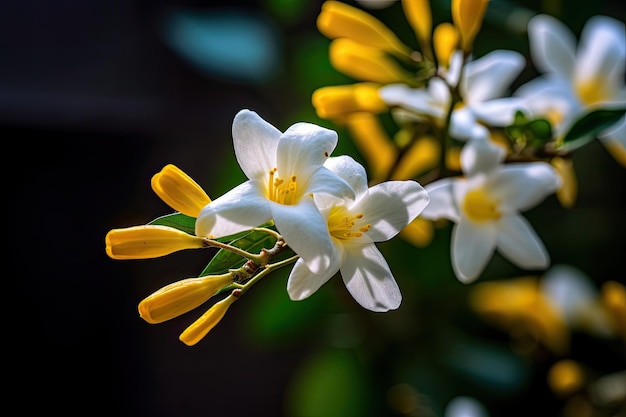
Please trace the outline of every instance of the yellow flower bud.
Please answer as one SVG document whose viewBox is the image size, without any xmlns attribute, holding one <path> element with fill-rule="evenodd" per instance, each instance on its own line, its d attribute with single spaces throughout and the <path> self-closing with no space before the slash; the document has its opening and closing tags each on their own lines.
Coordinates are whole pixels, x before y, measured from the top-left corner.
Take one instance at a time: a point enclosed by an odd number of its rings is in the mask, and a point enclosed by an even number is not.
<svg viewBox="0 0 626 417">
<path fill-rule="evenodd" d="M 359 9 L 344 3 L 337 1 L 327 1 L 322 5 L 322 9 L 317 20 L 317 26 L 321 33 L 327 37 L 332 39 L 339 38 L 348 38 L 359 43 L 383 50 L 401 56 L 409 56 L 411 53 L 411 49 L 402 43 L 392 31 L 383 23 L 371 15 Z"/>
<path fill-rule="evenodd" d="M 611 140 L 607 139 L 601 141 L 606 149 L 616 161 L 624 167 L 626 167 L 626 148 L 616 139 Z"/>
<path fill-rule="evenodd" d="M 211 200 L 202 188 L 191 178 L 176 166 L 169 163 L 158 173 L 153 176 L 151 182 L 152 188 L 157 195 L 167 204 L 175 210 L 179 212 L 192 217 L 196 217 L 202 208 L 211 202 Z"/>
<path fill-rule="evenodd" d="M 120 229 L 114 229 L 108 232 L 105 239 L 106 245 L 106 252 L 110 258 L 122 260 L 129 259 L 143 259 L 154 258 L 167 255 L 180 250 L 201 248 L 205 247 L 203 238 L 191 235 L 171 227 L 156 225 L 144 225 Z"/>
<path fill-rule="evenodd" d="M 452 19 L 455 25 L 458 29 L 460 33 L 462 50 L 469 52 L 472 48 L 473 41 L 481 26 L 487 6 L 489 0 L 452 0 Z"/>
<path fill-rule="evenodd" d="M 357 83 L 352 85 L 334 86 L 323 87 L 313 92 L 312 99 L 312 103 L 319 117 L 326 119 L 333 119 L 342 118 L 349 114 L 360 111 L 364 111 L 374 113 L 379 113 L 384 111 L 388 108 L 386 104 L 380 97 L 378 93 L 379 84 L 369 83 Z"/>
<path fill-rule="evenodd" d="M 601 295 L 603 304 L 614 319 L 614 323 L 617 330 L 626 343 L 626 286 L 616 281 L 606 281 L 601 288 Z"/>
<path fill-rule="evenodd" d="M 215 304 L 205 313 L 191 325 L 179 336 L 179 340 L 189 346 L 197 344 L 211 329 L 215 327 L 224 316 L 231 304 L 238 299 L 239 294 L 238 290 L 234 290 L 232 294 Z"/>
<path fill-rule="evenodd" d="M 220 275 L 212 275 L 194 278 L 190 278 L 179 281 L 166 286 L 153 293 L 139 303 L 138 310 L 141 318 L 150 323 L 155 324 L 163 322 L 179 316 L 201 305 L 218 292 L 217 291 L 233 282 L 233 277 L 232 272 Z"/>
<path fill-rule="evenodd" d="M 433 36 L 433 40 L 435 52 L 439 66 L 448 67 L 449 65 L 452 54 L 458 47 L 459 39 L 459 33 L 456 27 L 448 22 L 445 22 L 438 25 L 435 29 Z"/>
<path fill-rule="evenodd" d="M 341 38 L 332 41 L 329 49 L 330 61 L 333 66 L 338 70 L 358 80 L 369 81 L 383 84 L 387 84 L 399 82 L 404 83 L 410 83 L 412 78 L 410 73 L 402 68 L 397 62 L 392 59 L 381 50 L 374 47 L 368 46 L 346 38 Z"/>
<path fill-rule="evenodd" d="M 573 162 L 571 158 L 554 157 L 551 161 L 552 166 L 555 168 L 562 180 L 562 186 L 557 190 L 556 195 L 563 207 L 570 208 L 574 206 L 577 195 L 577 180 L 573 165 Z"/>
<path fill-rule="evenodd" d="M 430 43 L 432 28 L 432 15 L 430 7 L 430 0 L 402 0 L 403 9 L 406 17 L 416 34 L 418 39 L 422 46 L 427 45 Z"/>
<path fill-rule="evenodd" d="M 386 179 L 391 168 L 395 161 L 398 151 L 376 116 L 370 113 L 361 112 L 350 115 L 347 119 L 347 124 L 352 138 L 367 164 L 368 169 L 371 173 L 373 182 Z"/>
<path fill-rule="evenodd" d="M 397 180 L 404 180 L 412 178 L 424 172 L 437 166 L 440 157 L 441 147 L 438 141 L 431 136 L 426 135 L 419 138 L 405 152 L 393 171 L 390 179 Z"/>
<path fill-rule="evenodd" d="M 434 233 L 434 229 L 432 221 L 417 217 L 403 229 L 400 231 L 399 236 L 407 242 L 417 247 L 426 247 L 432 240 Z"/>
</svg>

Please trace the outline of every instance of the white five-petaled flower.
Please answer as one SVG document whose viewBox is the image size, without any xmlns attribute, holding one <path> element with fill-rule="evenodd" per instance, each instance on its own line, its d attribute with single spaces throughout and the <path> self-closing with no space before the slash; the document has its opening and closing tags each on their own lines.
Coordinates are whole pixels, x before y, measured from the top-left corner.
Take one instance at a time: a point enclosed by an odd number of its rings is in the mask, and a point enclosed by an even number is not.
<svg viewBox="0 0 626 417">
<path fill-rule="evenodd" d="M 524 67 L 526 59 L 520 54 L 514 51 L 496 50 L 466 64 L 459 87 L 463 102 L 453 110 L 450 130 L 450 134 L 457 139 L 462 140 L 472 139 L 476 136 L 484 137 L 484 126 L 507 126 L 513 122 L 516 110 L 524 110 L 524 101 L 516 97 L 502 97 Z M 403 84 L 391 84 L 380 89 L 380 96 L 387 104 L 433 118 L 441 124 L 445 119 L 451 99 L 450 88 L 442 78 L 431 78 L 427 89 L 415 89 Z M 455 54 L 451 67 L 445 76 L 448 83 L 454 85 L 461 69 L 460 55 Z"/>
<path fill-rule="evenodd" d="M 524 98 L 529 109 L 535 116 L 546 117 L 553 125 L 557 136 L 564 134 L 571 126 L 573 122 L 586 112 L 596 108 L 624 107 L 626 103 L 626 88 L 624 82 L 626 63 L 626 26 L 620 21 L 604 16 L 594 16 L 586 23 L 577 46 L 575 35 L 562 23 L 549 15 L 538 15 L 529 20 L 528 31 L 531 56 L 535 67 L 544 74 L 523 85 L 515 92 L 516 96 Z M 598 136 L 604 143 L 612 142 L 626 149 L 626 115 Z"/>
<path fill-rule="evenodd" d="M 461 164 L 465 177 L 442 179 L 426 186 L 431 201 L 422 214 L 423 218 L 434 219 L 445 218 L 454 222 L 451 246 L 451 256 L 453 269 L 458 279 L 467 284 L 477 278 L 491 258 L 496 249 L 513 263 L 524 269 L 541 269 L 549 266 L 549 256 L 542 242 L 526 219 L 518 213 L 534 206 L 560 187 L 560 177 L 549 164 L 541 162 L 501 164 L 505 151 L 487 140 L 474 140 L 465 145 L 461 154 Z"/>
<path fill-rule="evenodd" d="M 331 239 L 323 217 L 314 203 L 313 194 L 326 193 L 343 198 L 354 198 L 354 192 L 348 183 L 323 166 L 336 145 L 338 139 L 336 132 L 310 123 L 296 123 L 282 133 L 251 110 L 241 110 L 234 118 L 232 129 L 234 149 L 238 163 L 249 180 L 239 185 L 204 207 L 196 219 L 196 235 L 219 237 L 241 232 L 273 220 L 277 229 L 287 243 L 306 263 L 312 272 L 319 273 L 329 268 L 333 254 Z"/>
<path fill-rule="evenodd" d="M 368 188 L 366 173 L 364 168 L 349 156 L 332 157 L 326 161 L 325 166 L 348 182 L 357 194 L 355 200 L 351 201 L 326 195 L 316 195 L 315 200 L 324 218 L 324 224 L 331 236 L 334 255 L 332 265 L 326 270 L 315 274 L 310 271 L 302 260 L 297 261 L 288 279 L 287 289 L 291 300 L 302 300 L 311 295 L 339 271 L 348 290 L 357 302 L 365 308 L 378 313 L 398 308 L 402 298 L 399 288 L 385 259 L 374 243 L 389 240 L 420 214 L 429 201 L 428 193 L 416 181 L 388 181 Z"/>
</svg>

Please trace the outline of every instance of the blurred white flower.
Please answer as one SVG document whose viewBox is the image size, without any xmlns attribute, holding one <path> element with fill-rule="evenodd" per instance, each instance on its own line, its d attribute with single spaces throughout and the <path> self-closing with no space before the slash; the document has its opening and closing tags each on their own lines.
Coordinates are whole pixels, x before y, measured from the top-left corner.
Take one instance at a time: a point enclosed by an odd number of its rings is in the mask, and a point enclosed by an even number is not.
<svg viewBox="0 0 626 417">
<path fill-rule="evenodd" d="M 461 168 L 466 176 L 439 180 L 426 186 L 431 201 L 422 214 L 424 218 L 435 220 L 445 218 L 454 222 L 451 246 L 452 265 L 457 278 L 464 283 L 472 282 L 480 275 L 496 249 L 513 263 L 524 269 L 543 269 L 549 265 L 549 256 L 542 242 L 526 219 L 519 213 L 536 205 L 560 186 L 560 177 L 550 165 L 542 162 L 501 164 L 504 154 L 503 150 L 485 139 L 468 142 L 461 152 Z"/>
</svg>

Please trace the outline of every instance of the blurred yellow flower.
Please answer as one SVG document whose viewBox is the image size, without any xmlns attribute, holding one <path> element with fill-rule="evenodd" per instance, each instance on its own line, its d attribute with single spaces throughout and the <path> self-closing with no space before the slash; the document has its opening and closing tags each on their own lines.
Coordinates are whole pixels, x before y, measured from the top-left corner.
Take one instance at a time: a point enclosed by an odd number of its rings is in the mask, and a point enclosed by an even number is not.
<svg viewBox="0 0 626 417">
<path fill-rule="evenodd" d="M 482 25 L 484 15 L 488 4 L 488 0 L 452 0 L 452 19 L 460 34 L 461 42 L 461 48 L 466 52 L 471 51 L 474 39 L 479 30 Z"/>
<path fill-rule="evenodd" d="M 323 87 L 316 90 L 312 96 L 312 103 L 319 117 L 326 119 L 330 119 L 340 123 L 345 122 L 346 117 L 355 112 L 368 112 L 376 114 L 387 110 L 388 107 L 378 94 L 378 84 L 374 83 L 363 82 L 350 85 L 332 86 Z"/>
<path fill-rule="evenodd" d="M 551 163 L 562 179 L 562 186 L 557 190 L 556 195 L 560 203 L 566 208 L 570 208 L 574 206 L 577 195 L 577 179 L 574 168 L 572 159 L 570 158 L 554 157 L 551 161 Z"/>
<path fill-rule="evenodd" d="M 582 388 L 585 382 L 585 377 L 581 365 L 576 361 L 568 359 L 557 361 L 549 370 L 547 376 L 548 384 L 553 392 L 560 396 L 568 396 Z"/>
</svg>

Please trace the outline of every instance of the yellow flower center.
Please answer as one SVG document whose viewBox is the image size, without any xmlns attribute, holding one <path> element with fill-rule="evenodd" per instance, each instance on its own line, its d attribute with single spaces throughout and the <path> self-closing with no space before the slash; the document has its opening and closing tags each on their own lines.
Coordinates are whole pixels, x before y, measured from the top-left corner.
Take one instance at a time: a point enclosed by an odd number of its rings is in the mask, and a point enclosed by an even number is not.
<svg viewBox="0 0 626 417">
<path fill-rule="evenodd" d="M 292 175 L 289 182 L 287 182 L 280 178 L 277 173 L 277 167 L 269 171 L 269 177 L 267 193 L 267 198 L 282 205 L 293 205 L 297 203 L 297 185 L 296 176 Z"/>
<path fill-rule="evenodd" d="M 363 218 L 363 214 L 359 213 L 355 215 L 349 214 L 344 206 L 334 206 L 331 210 L 328 220 L 328 228 L 331 235 L 335 238 L 342 240 L 348 240 L 356 237 L 360 237 L 371 228 L 371 224 L 364 223 Z"/>
<path fill-rule="evenodd" d="M 611 95 L 609 91 L 607 91 L 607 87 L 603 80 L 595 78 L 582 80 L 576 84 L 576 92 L 582 103 L 588 106 L 608 101 L 610 100 Z"/>
<path fill-rule="evenodd" d="M 477 222 L 481 222 L 498 219 L 500 215 L 498 208 L 498 202 L 491 199 L 489 197 L 484 190 L 479 188 L 471 191 L 467 193 L 463 202 L 463 209 L 469 219 Z"/>
</svg>

